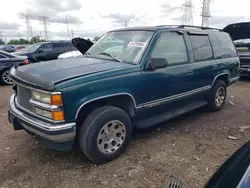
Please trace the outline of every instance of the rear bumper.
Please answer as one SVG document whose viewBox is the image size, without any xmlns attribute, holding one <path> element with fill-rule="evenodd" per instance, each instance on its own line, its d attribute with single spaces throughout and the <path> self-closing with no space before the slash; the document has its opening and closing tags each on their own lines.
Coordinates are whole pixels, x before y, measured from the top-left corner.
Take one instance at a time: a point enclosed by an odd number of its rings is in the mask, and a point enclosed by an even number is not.
<svg viewBox="0 0 250 188">
<path fill-rule="evenodd" d="M 16 107 L 15 102 L 14 104 L 15 94 L 14 94 L 10 97 L 9 104 L 9 110 L 8 114 L 9 116 L 9 120 L 12 124 L 15 130 L 19 130 L 24 129 L 28 130 L 36 135 L 53 142 L 60 143 L 66 142 L 74 140 L 76 133 L 76 123 L 54 124 L 41 121 L 24 113 L 18 109 Z"/>
<path fill-rule="evenodd" d="M 248 66 L 241 66 L 239 69 L 239 75 L 241 76 L 245 76 L 250 77 L 250 65 Z"/>
</svg>

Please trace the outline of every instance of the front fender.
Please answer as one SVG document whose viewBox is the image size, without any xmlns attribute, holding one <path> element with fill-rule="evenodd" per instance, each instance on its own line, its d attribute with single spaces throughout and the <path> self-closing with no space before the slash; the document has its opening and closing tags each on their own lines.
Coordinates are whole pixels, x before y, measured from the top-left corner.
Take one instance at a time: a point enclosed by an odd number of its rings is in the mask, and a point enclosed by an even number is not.
<svg viewBox="0 0 250 188">
<path fill-rule="evenodd" d="M 131 97 L 132 100 L 136 109 L 137 105 L 136 100 L 134 97 L 133 93 L 130 91 L 126 89 L 114 89 L 116 90 L 102 91 L 104 92 L 93 93 L 89 95 L 81 97 L 75 101 L 76 100 L 70 100 L 74 98 L 70 97 L 70 99 L 65 93 L 64 98 L 66 98 L 65 105 L 65 111 L 66 119 L 70 121 L 74 121 L 77 118 L 80 111 L 82 107 L 90 103 L 91 102 L 101 99 L 102 99 L 115 96 L 124 95 Z"/>
</svg>

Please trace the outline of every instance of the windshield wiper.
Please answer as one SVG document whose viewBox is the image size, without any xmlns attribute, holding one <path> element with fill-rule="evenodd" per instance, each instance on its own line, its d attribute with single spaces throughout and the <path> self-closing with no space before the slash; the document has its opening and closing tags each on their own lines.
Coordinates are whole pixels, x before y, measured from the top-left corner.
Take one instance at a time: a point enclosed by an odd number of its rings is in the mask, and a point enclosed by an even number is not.
<svg viewBox="0 0 250 188">
<path fill-rule="evenodd" d="M 111 57 L 119 62 L 123 63 L 124 62 L 115 56 L 109 53 L 105 52 L 101 52 L 97 54 L 105 55 Z"/>
<path fill-rule="evenodd" d="M 86 56 L 90 58 L 90 56 L 91 58 L 90 53 L 84 53 L 84 56 Z"/>
</svg>

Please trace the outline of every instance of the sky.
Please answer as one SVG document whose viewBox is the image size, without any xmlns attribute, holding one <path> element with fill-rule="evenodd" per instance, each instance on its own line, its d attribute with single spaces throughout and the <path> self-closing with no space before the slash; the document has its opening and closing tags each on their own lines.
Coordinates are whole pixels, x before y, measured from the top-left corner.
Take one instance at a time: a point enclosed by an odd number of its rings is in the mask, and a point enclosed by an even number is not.
<svg viewBox="0 0 250 188">
<path fill-rule="evenodd" d="M 13 38 L 27 38 L 27 29 L 24 17 L 25 14 L 28 14 L 30 18 L 30 25 L 32 29 L 33 36 L 38 35 L 44 37 L 44 28 L 41 19 L 44 15 L 48 20 L 48 36 L 49 40 L 53 40 L 68 39 L 72 38 L 72 30 L 74 37 L 92 38 L 95 36 L 100 36 L 104 33 L 112 29 L 125 27 L 126 22 L 128 27 L 140 26 L 181 24 L 183 12 L 183 4 L 186 0 L 97 0 L 5 0 L 0 3 L 1 7 L 0 16 L 0 35 L 5 37 L 7 41 Z M 211 18 L 209 18 L 209 26 L 213 27 L 222 28 L 231 23 L 249 21 L 250 19 L 249 0 L 225 1 L 227 0 L 211 0 L 210 7 Z M 201 26 L 201 16 L 202 5 L 201 0 L 192 0 L 193 6 L 193 24 Z M 68 21 L 68 28 L 67 30 L 66 17 Z"/>
</svg>

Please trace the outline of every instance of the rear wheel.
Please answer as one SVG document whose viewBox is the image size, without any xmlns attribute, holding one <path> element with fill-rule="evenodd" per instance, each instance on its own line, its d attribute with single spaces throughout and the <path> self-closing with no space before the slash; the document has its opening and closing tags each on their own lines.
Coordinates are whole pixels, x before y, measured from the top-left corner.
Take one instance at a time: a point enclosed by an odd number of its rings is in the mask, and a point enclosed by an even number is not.
<svg viewBox="0 0 250 188">
<path fill-rule="evenodd" d="M 87 117 L 82 126 L 80 131 L 79 138 L 79 142 L 81 150 L 89 159 L 96 163 L 105 163 L 114 159 L 121 155 L 125 149 L 128 143 L 131 138 L 132 132 L 132 125 L 131 120 L 127 113 L 121 109 L 116 107 L 110 106 L 105 106 L 99 108 L 95 110 Z"/>
<path fill-rule="evenodd" d="M 0 81 L 2 84 L 11 85 L 13 84 L 13 80 L 10 78 L 9 69 L 4 69 L 0 74 Z"/>
<path fill-rule="evenodd" d="M 208 101 L 208 106 L 209 110 L 213 111 L 217 111 L 221 109 L 224 105 L 226 100 L 227 94 L 227 88 L 225 82 L 221 80 L 217 80 L 211 90 L 210 95 L 208 98 L 207 103 Z"/>
</svg>

